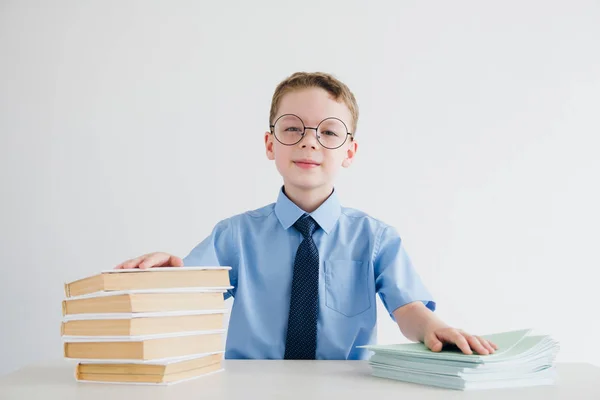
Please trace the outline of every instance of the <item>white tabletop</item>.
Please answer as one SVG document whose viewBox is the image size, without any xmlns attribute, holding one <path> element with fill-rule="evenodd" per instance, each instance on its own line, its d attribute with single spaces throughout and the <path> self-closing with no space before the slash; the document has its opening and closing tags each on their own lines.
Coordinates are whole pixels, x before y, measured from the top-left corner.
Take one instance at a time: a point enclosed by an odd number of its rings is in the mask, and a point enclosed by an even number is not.
<svg viewBox="0 0 600 400">
<path fill-rule="evenodd" d="M 339 398 L 368 400 L 391 399 L 494 399 L 527 400 L 545 399 L 600 399 L 600 368 L 589 364 L 577 363 L 557 364 L 558 376 L 556 385 L 516 389 L 501 389 L 464 392 L 418 385 L 370 376 L 370 366 L 364 361 L 293 361 L 271 360 L 225 360 L 223 372 L 170 386 L 143 386 L 76 382 L 74 376 L 74 363 L 62 360 L 55 363 L 29 366 L 7 375 L 0 377 L 0 400 L 25 399 L 66 400 L 75 399 L 98 400 L 141 399 L 145 400 L 168 399 L 182 400 L 187 399 L 306 399 L 310 400 Z"/>
</svg>

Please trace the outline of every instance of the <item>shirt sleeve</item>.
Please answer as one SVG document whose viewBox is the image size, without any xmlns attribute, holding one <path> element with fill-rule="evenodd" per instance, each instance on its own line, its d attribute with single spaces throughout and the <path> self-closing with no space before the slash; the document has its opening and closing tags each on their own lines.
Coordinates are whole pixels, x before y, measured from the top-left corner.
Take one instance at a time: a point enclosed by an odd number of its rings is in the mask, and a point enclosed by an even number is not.
<svg viewBox="0 0 600 400">
<path fill-rule="evenodd" d="M 373 261 L 374 269 L 376 290 L 392 319 L 394 320 L 393 311 L 402 306 L 415 301 L 422 301 L 431 311 L 435 311 L 436 304 L 427 288 L 414 268 L 398 233 L 393 227 L 386 226 L 383 230 L 377 243 Z"/>
<path fill-rule="evenodd" d="M 233 288 L 224 293 L 224 298 L 235 297 L 235 293 L 237 285 L 238 267 L 238 262 L 239 258 L 235 238 L 235 231 L 232 219 L 230 218 L 221 221 L 215 225 L 210 235 L 193 248 L 187 256 L 183 258 L 184 266 L 228 266 L 232 268 L 229 272 L 230 279 L 230 283 Z"/>
</svg>

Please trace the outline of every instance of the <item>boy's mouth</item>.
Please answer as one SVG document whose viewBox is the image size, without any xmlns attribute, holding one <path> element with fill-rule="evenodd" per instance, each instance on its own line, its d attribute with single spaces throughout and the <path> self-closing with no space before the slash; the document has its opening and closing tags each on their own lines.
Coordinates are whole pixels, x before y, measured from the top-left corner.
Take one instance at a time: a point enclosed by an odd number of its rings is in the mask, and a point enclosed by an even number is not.
<svg viewBox="0 0 600 400">
<path fill-rule="evenodd" d="M 306 169 L 315 168 L 321 165 L 317 162 L 313 160 L 307 159 L 301 159 L 299 160 L 293 161 L 295 165 L 301 168 Z"/>
</svg>

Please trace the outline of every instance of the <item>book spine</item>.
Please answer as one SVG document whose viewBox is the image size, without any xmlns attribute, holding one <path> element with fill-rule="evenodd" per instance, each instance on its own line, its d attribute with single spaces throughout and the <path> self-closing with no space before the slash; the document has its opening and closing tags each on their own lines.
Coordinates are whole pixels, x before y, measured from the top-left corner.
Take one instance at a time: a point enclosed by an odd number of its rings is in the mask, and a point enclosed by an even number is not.
<svg viewBox="0 0 600 400">
<path fill-rule="evenodd" d="M 80 368 L 81 364 L 79 363 L 78 363 L 75 368 L 75 379 L 78 380 L 80 379 Z"/>
<path fill-rule="evenodd" d="M 134 313 L 133 312 L 137 311 L 138 307 L 138 301 L 139 301 L 138 297 L 132 294 L 127 294 L 126 296 L 127 302 L 128 312 Z"/>
<path fill-rule="evenodd" d="M 69 284 L 67 283 L 64 284 L 64 289 L 65 295 L 67 298 L 70 297 L 70 291 Z"/>
<path fill-rule="evenodd" d="M 62 314 L 64 317 L 67 313 L 66 306 L 66 302 L 64 299 L 62 302 Z"/>
</svg>

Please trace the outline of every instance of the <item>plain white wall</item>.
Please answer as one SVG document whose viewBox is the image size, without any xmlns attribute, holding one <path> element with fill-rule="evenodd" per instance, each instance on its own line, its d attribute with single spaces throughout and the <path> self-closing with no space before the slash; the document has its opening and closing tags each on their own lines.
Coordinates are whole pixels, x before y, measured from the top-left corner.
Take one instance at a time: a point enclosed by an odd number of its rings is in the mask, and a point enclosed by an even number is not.
<svg viewBox="0 0 600 400">
<path fill-rule="evenodd" d="M 297 70 L 331 72 L 347 83 L 358 97 L 361 114 L 358 131 L 359 151 L 356 163 L 343 173 L 337 186 L 345 205 L 361 209 L 397 227 L 418 270 L 437 299 L 439 315 L 453 325 L 478 333 L 530 327 L 561 340 L 560 361 L 598 362 L 598 266 L 599 216 L 600 48 L 600 7 L 598 1 L 414 1 L 278 2 L 106 1 L 0 2 L 0 172 L 1 183 L 0 232 L 1 279 L 0 374 L 42 360 L 62 357 L 60 325 L 64 282 L 110 268 L 128 258 L 159 249 L 183 256 L 222 218 L 275 201 L 281 181 L 273 164 L 264 156 L 263 133 L 267 128 L 270 99 L 277 82 Z M 405 340 L 384 311 L 380 314 L 381 343 Z"/>
</svg>

